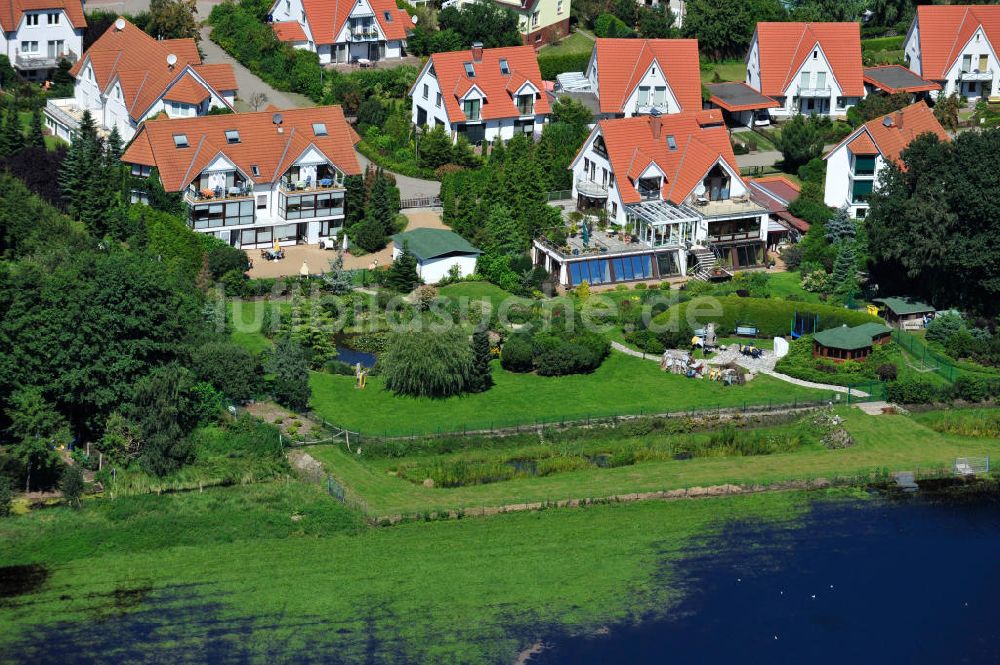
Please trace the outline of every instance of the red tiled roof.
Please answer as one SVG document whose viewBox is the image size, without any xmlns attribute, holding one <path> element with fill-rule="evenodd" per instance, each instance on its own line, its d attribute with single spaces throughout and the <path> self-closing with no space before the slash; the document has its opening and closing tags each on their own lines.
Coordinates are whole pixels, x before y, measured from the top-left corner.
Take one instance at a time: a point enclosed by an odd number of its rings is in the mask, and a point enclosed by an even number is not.
<svg viewBox="0 0 1000 665">
<path fill-rule="evenodd" d="M 187 74 L 177 82 L 164 94 L 164 98 L 173 101 L 195 105 L 201 103 L 210 97 L 211 93 L 190 74 Z"/>
<path fill-rule="evenodd" d="M 190 71 L 201 74 L 201 60 L 194 39 L 156 40 L 126 20 L 124 29 L 119 30 L 113 25 L 89 48 L 69 71 L 77 77 L 88 61 L 93 68 L 96 82 L 101 91 L 107 91 L 117 78 L 121 86 L 126 107 L 133 121 L 139 121 L 153 104 L 175 85 L 182 85 L 182 91 L 176 93 L 192 97 L 192 85 L 183 81 L 190 78 Z M 235 89 L 235 77 L 230 64 L 213 65 L 207 70 L 211 79 L 232 82 L 233 87 L 226 89 Z M 166 60 L 170 54 L 176 56 L 176 63 L 171 67 Z M 206 83 L 212 84 L 206 77 Z"/>
<path fill-rule="evenodd" d="M 357 4 L 357 0 L 303 0 L 303 6 L 313 39 L 316 44 L 333 44 L 343 29 L 352 11 Z M 387 40 L 406 40 L 407 29 L 412 26 L 411 16 L 404 10 L 398 9 L 393 0 L 367 0 L 378 24 Z"/>
<path fill-rule="evenodd" d="M 487 96 L 481 107 L 481 118 L 486 119 L 508 118 L 520 116 L 514 93 L 526 82 L 530 82 L 536 89 L 535 114 L 548 114 L 551 110 L 547 96 L 543 92 L 543 84 L 534 49 L 529 46 L 483 49 L 481 59 L 475 62 L 471 50 L 437 53 L 430 56 L 429 65 L 433 67 L 441 90 L 448 117 L 451 122 L 462 122 L 466 120 L 460 100 L 474 84 Z M 502 75 L 499 62 L 502 58 L 507 60 L 510 75 Z M 472 78 L 466 77 L 465 62 L 472 63 L 476 76 Z M 511 90 L 509 85 L 512 80 L 517 81 L 517 88 Z"/>
<path fill-rule="evenodd" d="M 800 186 L 784 176 L 778 175 L 772 175 L 770 176 L 763 176 L 755 178 L 750 181 L 759 188 L 765 190 L 768 194 L 776 197 L 781 200 L 789 203 L 798 198 L 801 190 Z"/>
<path fill-rule="evenodd" d="M 598 38 L 595 44 L 600 106 L 601 113 L 623 113 L 625 103 L 655 59 L 659 64 L 668 85 L 681 108 L 681 112 L 698 110 L 702 108 L 700 71 L 697 39 L 632 39 Z"/>
<path fill-rule="evenodd" d="M 18 28 L 26 11 L 64 10 L 73 28 L 84 29 L 87 25 L 81 0 L 7 0 L 0 4 L 0 27 L 6 32 L 13 32 Z"/>
<path fill-rule="evenodd" d="M 949 141 L 950 137 L 938 121 L 929 107 L 922 100 L 900 110 L 871 120 L 851 134 L 826 155 L 826 158 L 846 143 L 848 148 L 856 154 L 866 155 L 880 153 L 886 160 L 898 163 L 901 152 L 917 137 L 928 132 L 935 134 L 943 141 Z M 892 123 L 886 123 L 887 118 Z"/>
<path fill-rule="evenodd" d="M 664 199 L 679 204 L 688 197 L 716 162 L 723 159 L 738 175 L 739 171 L 726 128 L 722 125 L 705 126 L 693 112 L 660 116 L 660 136 L 654 136 L 652 125 L 654 120 L 650 115 L 599 121 L 596 131 L 602 134 L 613 171 L 620 175 L 616 181 L 623 203 L 639 203 L 641 199 L 633 180 L 653 161 L 666 176 L 662 191 Z M 673 136 L 677 149 L 669 150 L 667 136 Z"/>
<path fill-rule="evenodd" d="M 859 23 L 824 23 L 762 22 L 757 24 L 757 33 L 760 62 L 761 92 L 765 95 L 781 98 L 818 42 L 831 67 L 833 77 L 842 89 L 843 96 L 864 96 L 860 34 Z"/>
<path fill-rule="evenodd" d="M 231 65 L 227 63 L 220 63 L 216 64 L 204 64 L 192 66 L 194 70 L 199 75 L 213 88 L 218 91 L 234 91 L 238 89 L 238 84 L 236 80 L 235 73 Z"/>
<path fill-rule="evenodd" d="M 995 49 L 1000 47 L 1000 6 L 992 5 L 922 5 L 917 7 L 917 24 L 919 31 L 919 42 L 922 75 L 926 78 L 934 80 L 943 80 L 965 46 L 981 26 L 986 37 Z"/>
<path fill-rule="evenodd" d="M 348 175 L 361 174 L 354 148 L 358 136 L 350 130 L 339 105 L 283 110 L 283 132 L 279 134 L 273 122 L 272 111 L 159 120 L 144 123 L 122 157 L 122 162 L 156 166 L 166 191 L 181 191 L 221 153 L 256 183 L 274 183 L 312 145 L 326 156 L 335 166 Z M 224 132 L 235 129 L 239 131 L 240 143 L 229 144 Z M 188 148 L 176 148 L 173 136 L 180 134 L 187 136 Z M 327 136 L 314 136 L 313 123 L 326 123 Z M 253 165 L 258 167 L 260 175 L 253 177 Z"/>
<path fill-rule="evenodd" d="M 296 21 L 281 21 L 272 24 L 272 28 L 278 40 L 285 42 L 304 42 L 308 40 L 302 25 Z"/>
<path fill-rule="evenodd" d="M 848 149 L 855 155 L 876 155 L 880 152 L 867 132 L 862 132 L 854 139 L 847 144 Z"/>
</svg>

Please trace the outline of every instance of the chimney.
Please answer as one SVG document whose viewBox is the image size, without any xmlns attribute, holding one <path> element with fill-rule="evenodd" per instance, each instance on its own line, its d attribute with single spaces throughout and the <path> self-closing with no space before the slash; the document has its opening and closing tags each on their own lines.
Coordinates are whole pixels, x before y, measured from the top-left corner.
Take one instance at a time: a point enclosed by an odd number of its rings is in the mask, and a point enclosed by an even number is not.
<svg viewBox="0 0 1000 665">
<path fill-rule="evenodd" d="M 653 136 L 657 141 L 660 137 L 662 126 L 661 111 L 657 108 L 653 108 L 650 112 L 650 124 Z"/>
<path fill-rule="evenodd" d="M 899 129 L 903 129 L 903 112 L 900 110 L 895 112 L 895 124 Z"/>
<path fill-rule="evenodd" d="M 472 43 L 472 57 L 475 62 L 479 62 L 482 60 L 483 46 L 482 42 L 477 41 Z"/>
</svg>

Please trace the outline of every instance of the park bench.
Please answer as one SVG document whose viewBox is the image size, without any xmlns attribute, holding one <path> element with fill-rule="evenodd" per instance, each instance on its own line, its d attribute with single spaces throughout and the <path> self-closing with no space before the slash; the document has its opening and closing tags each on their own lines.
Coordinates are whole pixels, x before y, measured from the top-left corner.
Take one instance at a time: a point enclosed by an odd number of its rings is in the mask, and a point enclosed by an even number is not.
<svg viewBox="0 0 1000 665">
<path fill-rule="evenodd" d="M 754 326 L 738 325 L 736 328 L 735 333 L 737 336 L 744 337 L 756 337 L 758 333 L 758 328 Z"/>
</svg>

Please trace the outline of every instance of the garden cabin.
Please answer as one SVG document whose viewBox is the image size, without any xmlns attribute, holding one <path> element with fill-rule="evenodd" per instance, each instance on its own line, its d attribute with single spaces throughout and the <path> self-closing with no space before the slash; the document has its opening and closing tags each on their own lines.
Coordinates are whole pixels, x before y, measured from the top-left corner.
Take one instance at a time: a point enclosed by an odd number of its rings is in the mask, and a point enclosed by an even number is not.
<svg viewBox="0 0 1000 665">
<path fill-rule="evenodd" d="M 928 133 L 934 134 L 942 141 L 950 141 L 949 136 L 928 106 L 922 100 L 900 110 L 871 120 L 851 133 L 823 158 L 827 161 L 824 201 L 828 206 L 836 208 L 847 206 L 851 217 L 863 218 L 867 215 L 871 194 L 877 187 L 880 175 L 889 163 L 899 164 L 902 151 L 918 136 Z"/>
<path fill-rule="evenodd" d="M 936 312 L 933 306 L 907 297 L 887 297 L 872 300 L 885 308 L 883 318 L 892 326 L 907 330 L 923 328 L 928 318 Z"/>
<path fill-rule="evenodd" d="M 809 115 L 842 116 L 865 96 L 859 22 L 835 23 L 761 22 L 754 33 L 746 59 L 747 67 L 746 83 L 756 91 L 778 102 L 778 106 L 768 110 L 772 116 L 789 117 L 799 114 Z"/>
<path fill-rule="evenodd" d="M 955 5 L 918 5 L 916 14 L 904 40 L 904 60 L 909 69 L 924 79 L 937 83 L 941 89 L 930 93 L 935 99 L 939 94 L 946 96 L 957 93 L 970 102 L 982 99 L 995 99 L 1000 81 L 1000 62 L 997 49 L 1000 45 L 1000 5 Z"/>
<path fill-rule="evenodd" d="M 843 326 L 822 331 L 813 335 L 813 356 L 819 358 L 825 358 L 835 362 L 854 361 L 862 361 L 868 358 L 874 346 L 884 344 L 890 340 L 892 330 L 888 326 L 878 323 L 866 323 L 853 327 Z"/>
<path fill-rule="evenodd" d="M 409 92 L 412 114 L 411 121 L 417 128 L 443 126 L 454 141 L 462 135 L 473 145 L 489 143 L 496 139 L 509 140 L 517 133 L 523 133 L 534 139 L 539 136 L 551 110 L 534 51 L 530 46 L 485 48 L 477 41 L 470 50 L 431 54 Z"/>
<path fill-rule="evenodd" d="M 430 284 L 439 282 L 446 278 L 453 270 L 457 270 L 457 276 L 464 278 L 474 273 L 478 257 L 482 252 L 456 233 L 441 229 L 420 228 L 394 235 L 393 256 L 394 260 L 403 254 L 404 250 L 412 254 L 417 259 L 417 273 L 423 282 Z"/>
</svg>

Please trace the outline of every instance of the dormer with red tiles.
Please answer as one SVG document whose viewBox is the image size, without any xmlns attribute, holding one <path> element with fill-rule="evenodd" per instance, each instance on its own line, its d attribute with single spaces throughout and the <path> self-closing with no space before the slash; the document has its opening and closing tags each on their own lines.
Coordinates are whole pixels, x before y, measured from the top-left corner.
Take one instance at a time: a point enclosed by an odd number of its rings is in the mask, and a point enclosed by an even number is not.
<svg viewBox="0 0 1000 665">
<path fill-rule="evenodd" d="M 779 102 L 779 107 L 770 109 L 770 114 L 779 117 L 800 114 L 834 116 L 843 116 L 865 96 L 859 23 L 830 23 L 760 22 L 754 34 L 746 60 L 747 68 L 746 83 L 756 91 Z"/>
<path fill-rule="evenodd" d="M 937 82 L 942 88 L 940 93 L 932 92 L 932 97 L 942 94 L 948 96 L 956 92 L 969 101 L 1000 96 L 1000 61 L 997 50 L 1000 46 L 1000 5 L 922 5 L 917 7 L 917 12 L 904 40 L 904 56 L 907 66 L 915 73 L 927 80 Z"/>
<path fill-rule="evenodd" d="M 477 43 L 469 50 L 433 54 L 423 68 L 409 93 L 412 101 L 412 123 L 418 127 L 443 126 L 454 139 L 463 136 L 474 145 L 499 139 L 508 140 L 516 133 L 523 133 L 533 137 L 539 135 L 551 110 L 533 48 L 522 46 L 486 49 Z"/>
</svg>

